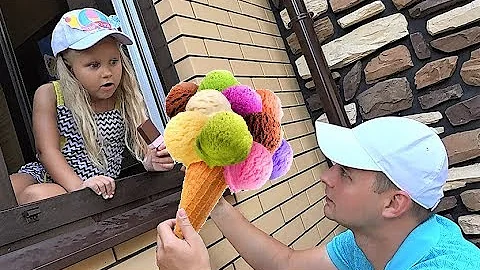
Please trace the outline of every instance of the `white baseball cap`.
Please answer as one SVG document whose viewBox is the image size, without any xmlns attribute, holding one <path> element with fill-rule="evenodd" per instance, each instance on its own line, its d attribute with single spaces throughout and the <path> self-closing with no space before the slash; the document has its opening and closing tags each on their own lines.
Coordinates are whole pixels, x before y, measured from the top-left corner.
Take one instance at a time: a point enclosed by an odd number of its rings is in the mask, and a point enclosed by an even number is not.
<svg viewBox="0 0 480 270">
<path fill-rule="evenodd" d="M 432 209 L 436 207 L 443 196 L 443 186 L 446 181 L 448 173 L 448 159 L 446 150 L 440 138 L 431 128 L 417 121 L 407 118 L 390 116 L 376 118 L 363 123 L 352 129 L 316 121 L 316 133 L 319 146 L 324 155 L 332 161 L 341 165 L 362 170 L 381 171 L 399 188 L 408 193 L 411 199 L 427 209 Z"/>
<path fill-rule="evenodd" d="M 113 36 L 120 44 L 130 45 L 134 43 L 132 41 L 127 35 L 115 29 L 119 27 L 118 19 L 115 15 L 108 17 L 98 10 L 91 8 L 85 8 L 83 9 L 73 10 L 65 13 L 57 24 L 52 33 L 52 38 L 51 45 L 53 53 L 55 57 L 61 52 L 67 49 L 82 50 L 89 48 L 107 36 Z"/>
</svg>

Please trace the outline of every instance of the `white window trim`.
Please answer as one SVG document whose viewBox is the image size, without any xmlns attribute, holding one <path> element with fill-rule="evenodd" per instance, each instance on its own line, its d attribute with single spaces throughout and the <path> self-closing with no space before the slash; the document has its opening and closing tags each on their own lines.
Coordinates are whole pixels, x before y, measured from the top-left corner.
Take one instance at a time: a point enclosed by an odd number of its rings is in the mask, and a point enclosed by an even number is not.
<svg viewBox="0 0 480 270">
<path fill-rule="evenodd" d="M 149 116 L 152 121 L 157 127 L 162 134 L 164 134 L 164 129 L 168 120 L 165 110 L 165 93 L 161 81 L 154 63 L 153 58 L 135 6 L 133 0 L 111 0 L 116 14 L 120 20 L 121 29 L 124 33 L 133 38 L 134 44 L 127 46 L 130 56 L 147 108 Z"/>
</svg>

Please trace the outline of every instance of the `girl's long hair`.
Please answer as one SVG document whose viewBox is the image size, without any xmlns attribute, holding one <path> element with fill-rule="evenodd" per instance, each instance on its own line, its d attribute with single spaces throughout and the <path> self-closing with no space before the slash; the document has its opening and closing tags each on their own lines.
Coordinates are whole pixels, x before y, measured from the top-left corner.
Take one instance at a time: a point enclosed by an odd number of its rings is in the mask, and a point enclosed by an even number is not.
<svg viewBox="0 0 480 270">
<path fill-rule="evenodd" d="M 93 117 L 95 113 L 91 106 L 90 97 L 87 91 L 75 77 L 66 63 L 61 53 L 57 57 L 57 72 L 64 97 L 65 105 L 71 110 L 80 134 L 84 141 L 87 154 L 94 165 L 106 171 L 108 164 L 105 156 L 102 150 L 103 144 L 103 139 L 99 137 L 98 127 Z M 122 75 L 120 83 L 115 92 L 117 107 L 123 118 L 125 125 L 125 134 L 124 141 L 127 148 L 135 157 L 139 161 L 143 160 L 147 146 L 136 129 L 138 126 L 146 120 L 146 111 L 144 102 L 132 65 L 130 61 L 119 45 L 120 56 L 122 65 Z"/>
</svg>

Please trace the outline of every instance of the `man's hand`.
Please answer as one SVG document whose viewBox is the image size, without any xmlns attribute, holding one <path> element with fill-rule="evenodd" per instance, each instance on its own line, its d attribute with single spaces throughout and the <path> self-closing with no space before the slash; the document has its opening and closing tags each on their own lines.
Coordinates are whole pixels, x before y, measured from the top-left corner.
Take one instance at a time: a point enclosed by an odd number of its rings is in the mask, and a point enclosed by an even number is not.
<svg viewBox="0 0 480 270">
<path fill-rule="evenodd" d="M 178 209 L 176 219 L 167 220 L 161 223 L 157 227 L 157 250 L 156 254 L 157 264 L 160 270 L 211 270 L 210 266 L 208 253 L 202 239 L 192 226 L 184 209 Z M 173 229 L 176 223 L 179 225 L 185 239 L 183 240 L 177 238 L 173 231 Z"/>
<path fill-rule="evenodd" d="M 143 165 L 147 171 L 167 171 L 173 169 L 175 163 L 170 155 L 167 150 L 165 145 L 163 144 L 155 148 L 148 148 Z"/>
</svg>

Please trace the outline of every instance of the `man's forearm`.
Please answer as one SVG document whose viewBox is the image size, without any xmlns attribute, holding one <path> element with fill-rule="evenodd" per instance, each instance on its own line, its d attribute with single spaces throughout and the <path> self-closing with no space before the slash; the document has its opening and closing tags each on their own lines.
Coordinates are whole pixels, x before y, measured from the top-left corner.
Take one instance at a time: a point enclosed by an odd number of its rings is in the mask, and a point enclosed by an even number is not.
<svg viewBox="0 0 480 270">
<path fill-rule="evenodd" d="M 249 221 L 244 218 L 242 214 L 235 209 L 225 200 L 221 199 L 219 203 L 212 212 L 211 216 L 214 222 L 243 258 L 256 270 L 275 270 L 288 269 L 288 261 L 292 250 L 283 244 L 254 226 Z"/>
</svg>

